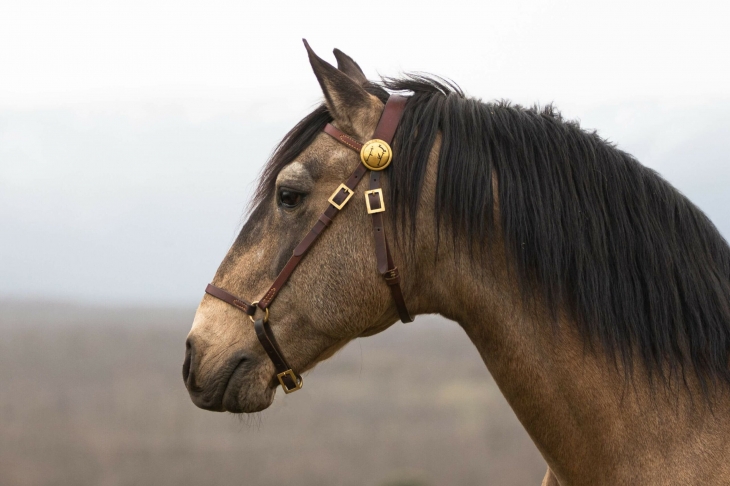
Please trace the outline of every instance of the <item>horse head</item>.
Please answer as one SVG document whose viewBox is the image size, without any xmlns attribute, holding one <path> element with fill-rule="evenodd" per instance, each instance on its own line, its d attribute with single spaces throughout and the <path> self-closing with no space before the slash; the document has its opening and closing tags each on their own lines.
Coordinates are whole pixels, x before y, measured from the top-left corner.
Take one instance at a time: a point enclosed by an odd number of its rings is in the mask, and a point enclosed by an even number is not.
<svg viewBox="0 0 730 486">
<path fill-rule="evenodd" d="M 272 402 L 279 382 L 274 364 L 257 338 L 253 323 L 258 318 L 271 322 L 267 330 L 276 349 L 298 373 L 310 369 L 356 337 L 380 332 L 397 321 L 400 315 L 378 270 L 368 207 L 360 196 L 337 210 L 344 213 L 322 233 L 281 288 L 271 286 L 310 230 L 315 227 L 341 184 L 361 163 L 361 156 L 349 146 L 372 137 L 385 106 L 382 89 L 374 90 L 380 97 L 368 91 L 369 83 L 357 63 L 337 49 L 338 69 L 317 56 L 305 42 L 311 65 L 324 94 L 325 104 L 299 123 L 284 139 L 264 172 L 251 214 L 216 273 L 212 285 L 220 291 L 261 301 L 273 291 L 277 300 L 264 310 L 251 307 L 251 317 L 235 306 L 242 300 L 230 298 L 231 305 L 210 295 L 204 297 L 197 311 L 187 342 L 184 378 L 192 400 L 203 409 L 237 412 L 254 412 L 267 408 Z M 404 259 L 398 273 L 417 283 L 418 277 Z M 322 131 L 328 121 L 343 134 L 340 141 Z M 379 143 L 374 147 L 380 152 L 371 158 L 382 160 L 384 147 Z"/>
</svg>

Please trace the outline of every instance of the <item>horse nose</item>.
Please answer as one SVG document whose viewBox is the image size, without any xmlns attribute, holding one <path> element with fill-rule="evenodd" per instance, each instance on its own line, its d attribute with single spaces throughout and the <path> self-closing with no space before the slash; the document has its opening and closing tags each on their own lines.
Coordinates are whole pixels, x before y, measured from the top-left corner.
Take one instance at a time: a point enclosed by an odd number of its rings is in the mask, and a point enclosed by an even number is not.
<svg viewBox="0 0 730 486">
<path fill-rule="evenodd" d="M 190 337 L 186 341 L 186 352 L 182 370 L 183 378 L 185 385 L 194 404 L 199 407 L 208 410 L 221 411 L 221 398 L 217 389 L 207 390 L 201 385 L 198 375 L 201 357 L 196 350 L 195 340 Z"/>
<path fill-rule="evenodd" d="M 243 350 L 236 351 L 214 363 L 207 362 L 207 371 L 202 370 L 206 365 L 206 349 L 209 347 L 204 339 L 191 335 L 186 341 L 185 357 L 182 368 L 182 376 L 191 399 L 196 406 L 205 410 L 218 411 L 223 411 L 223 398 L 231 377 L 240 365 L 249 360 Z"/>
<path fill-rule="evenodd" d="M 194 373 L 191 373 L 191 368 L 193 369 L 194 364 L 193 361 L 195 358 L 195 348 L 194 343 L 190 337 L 186 341 L 186 348 L 185 357 L 182 370 L 183 375 L 183 379 L 185 383 L 187 389 L 192 391 L 195 387 L 195 380 Z"/>
</svg>

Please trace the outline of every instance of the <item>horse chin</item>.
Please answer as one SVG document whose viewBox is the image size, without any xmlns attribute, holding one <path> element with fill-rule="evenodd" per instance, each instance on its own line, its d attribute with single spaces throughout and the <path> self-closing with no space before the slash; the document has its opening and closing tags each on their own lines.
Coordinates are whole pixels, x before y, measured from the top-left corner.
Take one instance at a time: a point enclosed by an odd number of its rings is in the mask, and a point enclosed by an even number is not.
<svg viewBox="0 0 730 486">
<path fill-rule="evenodd" d="M 251 380 L 252 377 L 237 373 L 234 373 L 229 382 L 223 395 L 222 402 L 222 408 L 226 411 L 233 413 L 255 413 L 266 409 L 273 403 L 276 389 L 269 384 L 266 380 Z"/>
<path fill-rule="evenodd" d="M 237 397 L 230 399 L 224 399 L 223 406 L 225 411 L 238 414 L 243 413 L 253 413 L 262 411 L 268 408 L 273 402 L 275 394 L 275 390 L 269 389 L 267 388 L 266 392 L 255 395 L 248 394 L 244 397 Z"/>
</svg>

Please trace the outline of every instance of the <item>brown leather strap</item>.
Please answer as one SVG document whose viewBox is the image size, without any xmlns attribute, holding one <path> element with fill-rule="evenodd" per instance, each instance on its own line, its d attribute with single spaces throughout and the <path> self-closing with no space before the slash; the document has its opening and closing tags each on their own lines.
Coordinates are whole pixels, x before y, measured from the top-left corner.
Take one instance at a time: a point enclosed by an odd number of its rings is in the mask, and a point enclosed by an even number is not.
<svg viewBox="0 0 730 486">
<path fill-rule="evenodd" d="M 400 285 L 400 277 L 399 272 L 393 261 L 386 238 L 383 212 L 371 213 L 372 219 L 373 231 L 378 272 L 383 276 L 391 291 L 392 296 L 397 308 L 400 319 L 403 323 L 408 323 L 413 321 L 407 308 Z M 380 171 L 370 171 L 369 180 L 370 178 L 369 190 L 376 190 L 381 188 L 380 181 Z M 383 202 L 379 194 L 371 192 L 367 195 L 371 209 L 380 209 Z"/>
<path fill-rule="evenodd" d="M 391 144 L 394 135 L 404 110 L 408 98 L 397 94 L 393 94 L 388 99 L 378 124 L 372 138 L 379 139 Z"/>
<path fill-rule="evenodd" d="M 288 280 L 302 258 L 326 228 L 340 211 L 339 209 L 330 203 L 330 204 L 320 217 L 315 225 L 300 243 L 295 248 L 291 257 L 279 274 L 272 285 L 258 303 L 258 307 L 264 310 L 269 306 L 282 287 Z M 364 165 L 359 164 L 344 184 L 352 192 L 363 178 L 367 170 Z M 344 189 L 340 189 L 332 200 L 339 205 L 348 198 L 348 194 Z"/>
<path fill-rule="evenodd" d="M 244 311 L 247 314 L 251 316 L 256 313 L 256 307 L 250 303 L 231 294 L 226 291 L 208 283 L 205 292 Z"/>
<path fill-rule="evenodd" d="M 332 125 L 328 123 L 324 128 L 324 132 L 330 135 L 345 145 L 349 147 L 359 153 L 362 149 L 363 144 L 349 136 Z"/>
<path fill-rule="evenodd" d="M 303 240 L 298 244 L 289 260 L 258 304 L 259 309 L 266 310 L 289 278 L 305 254 L 353 195 L 356 187 L 366 174 L 367 168 L 360 163 L 344 184 L 343 183 L 329 199 L 329 205 Z M 390 289 L 402 322 L 412 322 L 407 309 L 400 286 L 400 276 L 393 262 L 387 242 L 383 220 L 383 212 L 373 213 L 373 227 L 378 270 L 384 278 Z M 294 373 L 278 345 L 271 328 L 265 318 L 254 321 L 254 329 L 261 344 L 273 363 L 277 372 L 277 377 L 287 393 L 302 387 L 302 377 Z M 406 104 L 407 98 L 399 95 L 391 95 L 386 104 L 373 137 L 391 143 Z M 206 292 L 242 310 L 251 317 L 256 313 L 256 306 L 209 283 Z M 379 171 L 370 171 L 370 189 L 379 191 L 367 195 L 371 209 L 384 209 Z M 360 153 L 362 144 L 328 123 L 323 131 L 353 150 Z"/>
<path fill-rule="evenodd" d="M 383 211 L 371 213 L 378 271 L 384 278 L 389 287 L 401 321 L 405 323 L 413 322 L 406 305 L 400 285 L 400 277 L 399 272 L 393 261 L 386 238 L 384 220 L 384 211 L 380 179 L 381 171 L 370 171 L 369 178 L 369 191 L 367 195 L 369 206 L 372 210 L 383 209 Z M 387 102 L 375 132 L 372 138 L 382 140 L 389 144 L 391 144 L 408 98 L 398 95 L 391 95 Z"/>
<path fill-rule="evenodd" d="M 378 270 L 388 284 L 402 322 L 407 323 L 412 321 L 405 302 L 400 284 L 400 277 L 399 272 L 393 261 L 386 238 L 383 212 L 372 213 L 373 229 Z M 390 96 L 381 115 L 379 122 L 373 135 L 373 139 L 379 139 L 391 144 L 396 130 L 403 113 L 408 98 L 395 94 Z M 362 148 L 362 144 L 345 134 L 335 127 L 329 124 L 324 128 L 324 131 L 345 145 L 359 152 Z M 370 192 L 367 196 L 370 209 L 380 209 L 382 203 L 382 189 L 380 194 Z M 369 190 L 381 189 L 380 180 L 381 171 L 370 171 L 369 180 L 370 178 Z M 296 264 L 291 267 L 292 272 Z"/>
<path fill-rule="evenodd" d="M 281 376 L 281 381 L 289 390 L 293 390 L 298 384 L 291 377 L 284 373 L 293 370 L 286 360 L 274 336 L 273 332 L 268 323 L 262 319 L 259 319 L 254 322 L 254 328 L 257 336 L 264 349 L 270 358 L 275 367 L 278 376 Z M 301 376 L 296 375 L 298 383 L 301 381 Z"/>
</svg>

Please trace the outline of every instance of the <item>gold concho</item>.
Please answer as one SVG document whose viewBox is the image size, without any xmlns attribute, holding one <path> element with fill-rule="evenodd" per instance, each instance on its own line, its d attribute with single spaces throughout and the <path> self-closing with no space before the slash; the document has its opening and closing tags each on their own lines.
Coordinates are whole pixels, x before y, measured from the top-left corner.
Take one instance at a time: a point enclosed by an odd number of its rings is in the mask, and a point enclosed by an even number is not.
<svg viewBox="0 0 730 486">
<path fill-rule="evenodd" d="M 388 143 L 382 140 L 376 139 L 372 139 L 364 144 L 360 152 L 361 160 L 365 166 L 369 169 L 377 171 L 385 169 L 390 163 L 392 159 L 392 150 Z"/>
</svg>

